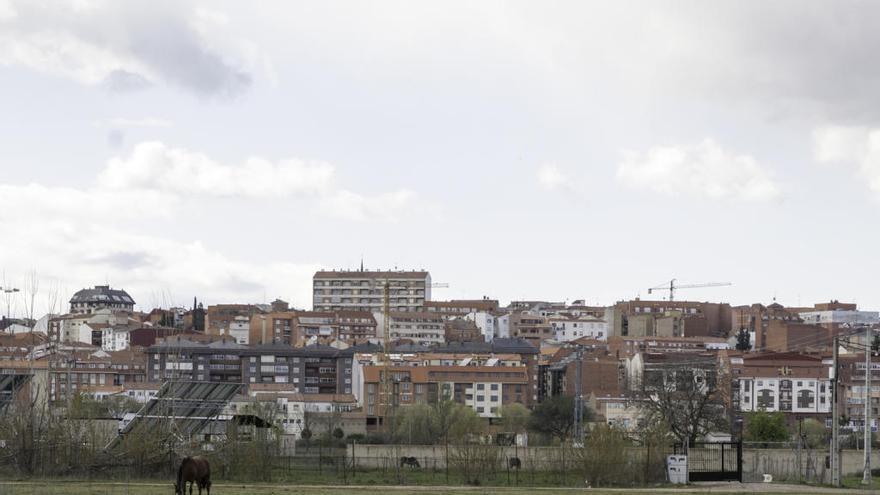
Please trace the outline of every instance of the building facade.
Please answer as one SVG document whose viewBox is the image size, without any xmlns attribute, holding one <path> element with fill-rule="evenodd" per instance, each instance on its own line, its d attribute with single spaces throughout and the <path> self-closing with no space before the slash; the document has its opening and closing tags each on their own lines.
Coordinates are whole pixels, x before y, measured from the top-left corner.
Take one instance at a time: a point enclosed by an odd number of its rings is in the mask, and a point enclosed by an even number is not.
<svg viewBox="0 0 880 495">
<path fill-rule="evenodd" d="M 322 271 L 316 272 L 313 278 L 313 311 L 335 311 L 346 310 L 375 312 L 384 310 L 385 285 L 388 284 L 389 300 L 391 309 L 398 312 L 423 311 L 425 301 L 431 301 L 431 278 L 429 273 L 425 271 Z"/>
</svg>

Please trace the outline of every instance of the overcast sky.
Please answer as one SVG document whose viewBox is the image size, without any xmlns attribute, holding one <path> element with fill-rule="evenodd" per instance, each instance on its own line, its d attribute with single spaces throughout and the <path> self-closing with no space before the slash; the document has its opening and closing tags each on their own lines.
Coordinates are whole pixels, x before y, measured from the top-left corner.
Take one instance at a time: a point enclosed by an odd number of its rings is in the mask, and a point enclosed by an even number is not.
<svg viewBox="0 0 880 495">
<path fill-rule="evenodd" d="M 647 288 L 676 277 L 683 283 L 730 281 L 731 287 L 681 291 L 680 298 L 806 305 L 836 297 L 878 310 L 880 199 L 880 3 L 859 1 L 613 2 L 218 2 L 0 1 L 0 264 L 7 286 L 21 286 L 28 270 L 38 271 L 43 293 L 60 286 L 64 300 L 81 287 L 105 283 L 128 290 L 142 308 L 173 304 L 264 301 L 279 297 L 309 308 L 311 275 L 319 268 L 372 268 L 429 269 L 435 281 L 451 284 L 434 298 L 580 299 L 603 304 L 647 294 Z"/>
</svg>

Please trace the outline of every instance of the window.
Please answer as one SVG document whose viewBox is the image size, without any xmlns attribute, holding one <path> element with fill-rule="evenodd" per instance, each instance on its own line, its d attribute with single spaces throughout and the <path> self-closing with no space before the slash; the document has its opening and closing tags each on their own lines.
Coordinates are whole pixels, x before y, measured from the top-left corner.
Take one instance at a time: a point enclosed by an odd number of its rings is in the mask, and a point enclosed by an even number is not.
<svg viewBox="0 0 880 495">
<path fill-rule="evenodd" d="M 484 390 L 484 385 L 483 383 L 479 383 L 478 385 L 477 383 L 477 390 Z"/>
<path fill-rule="evenodd" d="M 774 391 L 767 389 L 761 389 L 758 394 L 757 403 L 758 407 L 766 409 L 771 410 L 775 407 L 775 398 Z"/>
<path fill-rule="evenodd" d="M 498 384 L 491 384 L 490 389 L 493 391 L 497 391 L 498 389 Z"/>
</svg>

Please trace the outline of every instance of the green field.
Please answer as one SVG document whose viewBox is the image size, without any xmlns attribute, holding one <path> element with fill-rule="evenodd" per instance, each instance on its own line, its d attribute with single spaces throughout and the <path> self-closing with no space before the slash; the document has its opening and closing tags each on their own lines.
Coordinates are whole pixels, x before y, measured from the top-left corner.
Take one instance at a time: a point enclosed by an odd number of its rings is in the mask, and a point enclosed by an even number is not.
<svg viewBox="0 0 880 495">
<path fill-rule="evenodd" d="M 314 486 L 296 485 L 216 483 L 211 494 L 222 495 L 347 495 L 353 493 L 360 495 L 405 495 L 409 494 L 428 495 L 494 494 L 509 495 L 558 495 L 577 492 L 601 495 L 618 494 L 685 493 L 710 493 L 715 494 L 756 493 L 769 494 L 866 493 L 858 490 L 835 489 L 786 485 L 740 484 L 718 484 L 668 488 L 640 489 L 589 489 L 558 488 L 552 489 L 488 487 L 412 486 Z M 56 483 L 46 482 L 0 482 L 0 495 L 148 495 L 173 494 L 173 488 L 170 480 L 167 484 L 133 482 L 127 483 L 60 481 Z"/>
</svg>

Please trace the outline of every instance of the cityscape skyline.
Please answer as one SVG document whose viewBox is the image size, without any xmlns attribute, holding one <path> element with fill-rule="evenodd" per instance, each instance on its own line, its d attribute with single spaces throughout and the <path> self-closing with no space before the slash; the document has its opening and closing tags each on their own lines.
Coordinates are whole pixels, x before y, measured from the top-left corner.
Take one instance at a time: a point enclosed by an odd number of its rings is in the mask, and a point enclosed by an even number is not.
<svg viewBox="0 0 880 495">
<path fill-rule="evenodd" d="M 577 2 L 538 6 L 525 2 L 458 4 L 456 9 L 408 3 L 263 3 L 257 9 L 234 2 L 78 2 L 62 5 L 6 0 L 0 4 L 0 74 L 3 78 L 0 160 L 0 227 L 11 241 L 0 244 L 0 264 L 9 285 L 18 286 L 30 270 L 70 291 L 100 283 L 126 287 L 146 302 L 156 294 L 170 294 L 177 305 L 197 296 L 214 301 L 261 301 L 280 297 L 308 307 L 311 275 L 319 269 L 357 268 L 362 257 L 371 268 L 424 268 L 451 285 L 435 298 L 580 299 L 602 304 L 633 298 L 672 278 L 691 283 L 730 281 L 734 286 L 691 291 L 681 297 L 739 303 L 779 301 L 796 306 L 837 298 L 880 309 L 880 296 L 867 275 L 877 268 L 878 173 L 876 91 L 880 77 L 871 68 L 878 33 L 870 21 L 880 6 L 863 3 L 781 2 L 773 7 L 747 1 L 720 5 L 632 6 Z"/>
</svg>

